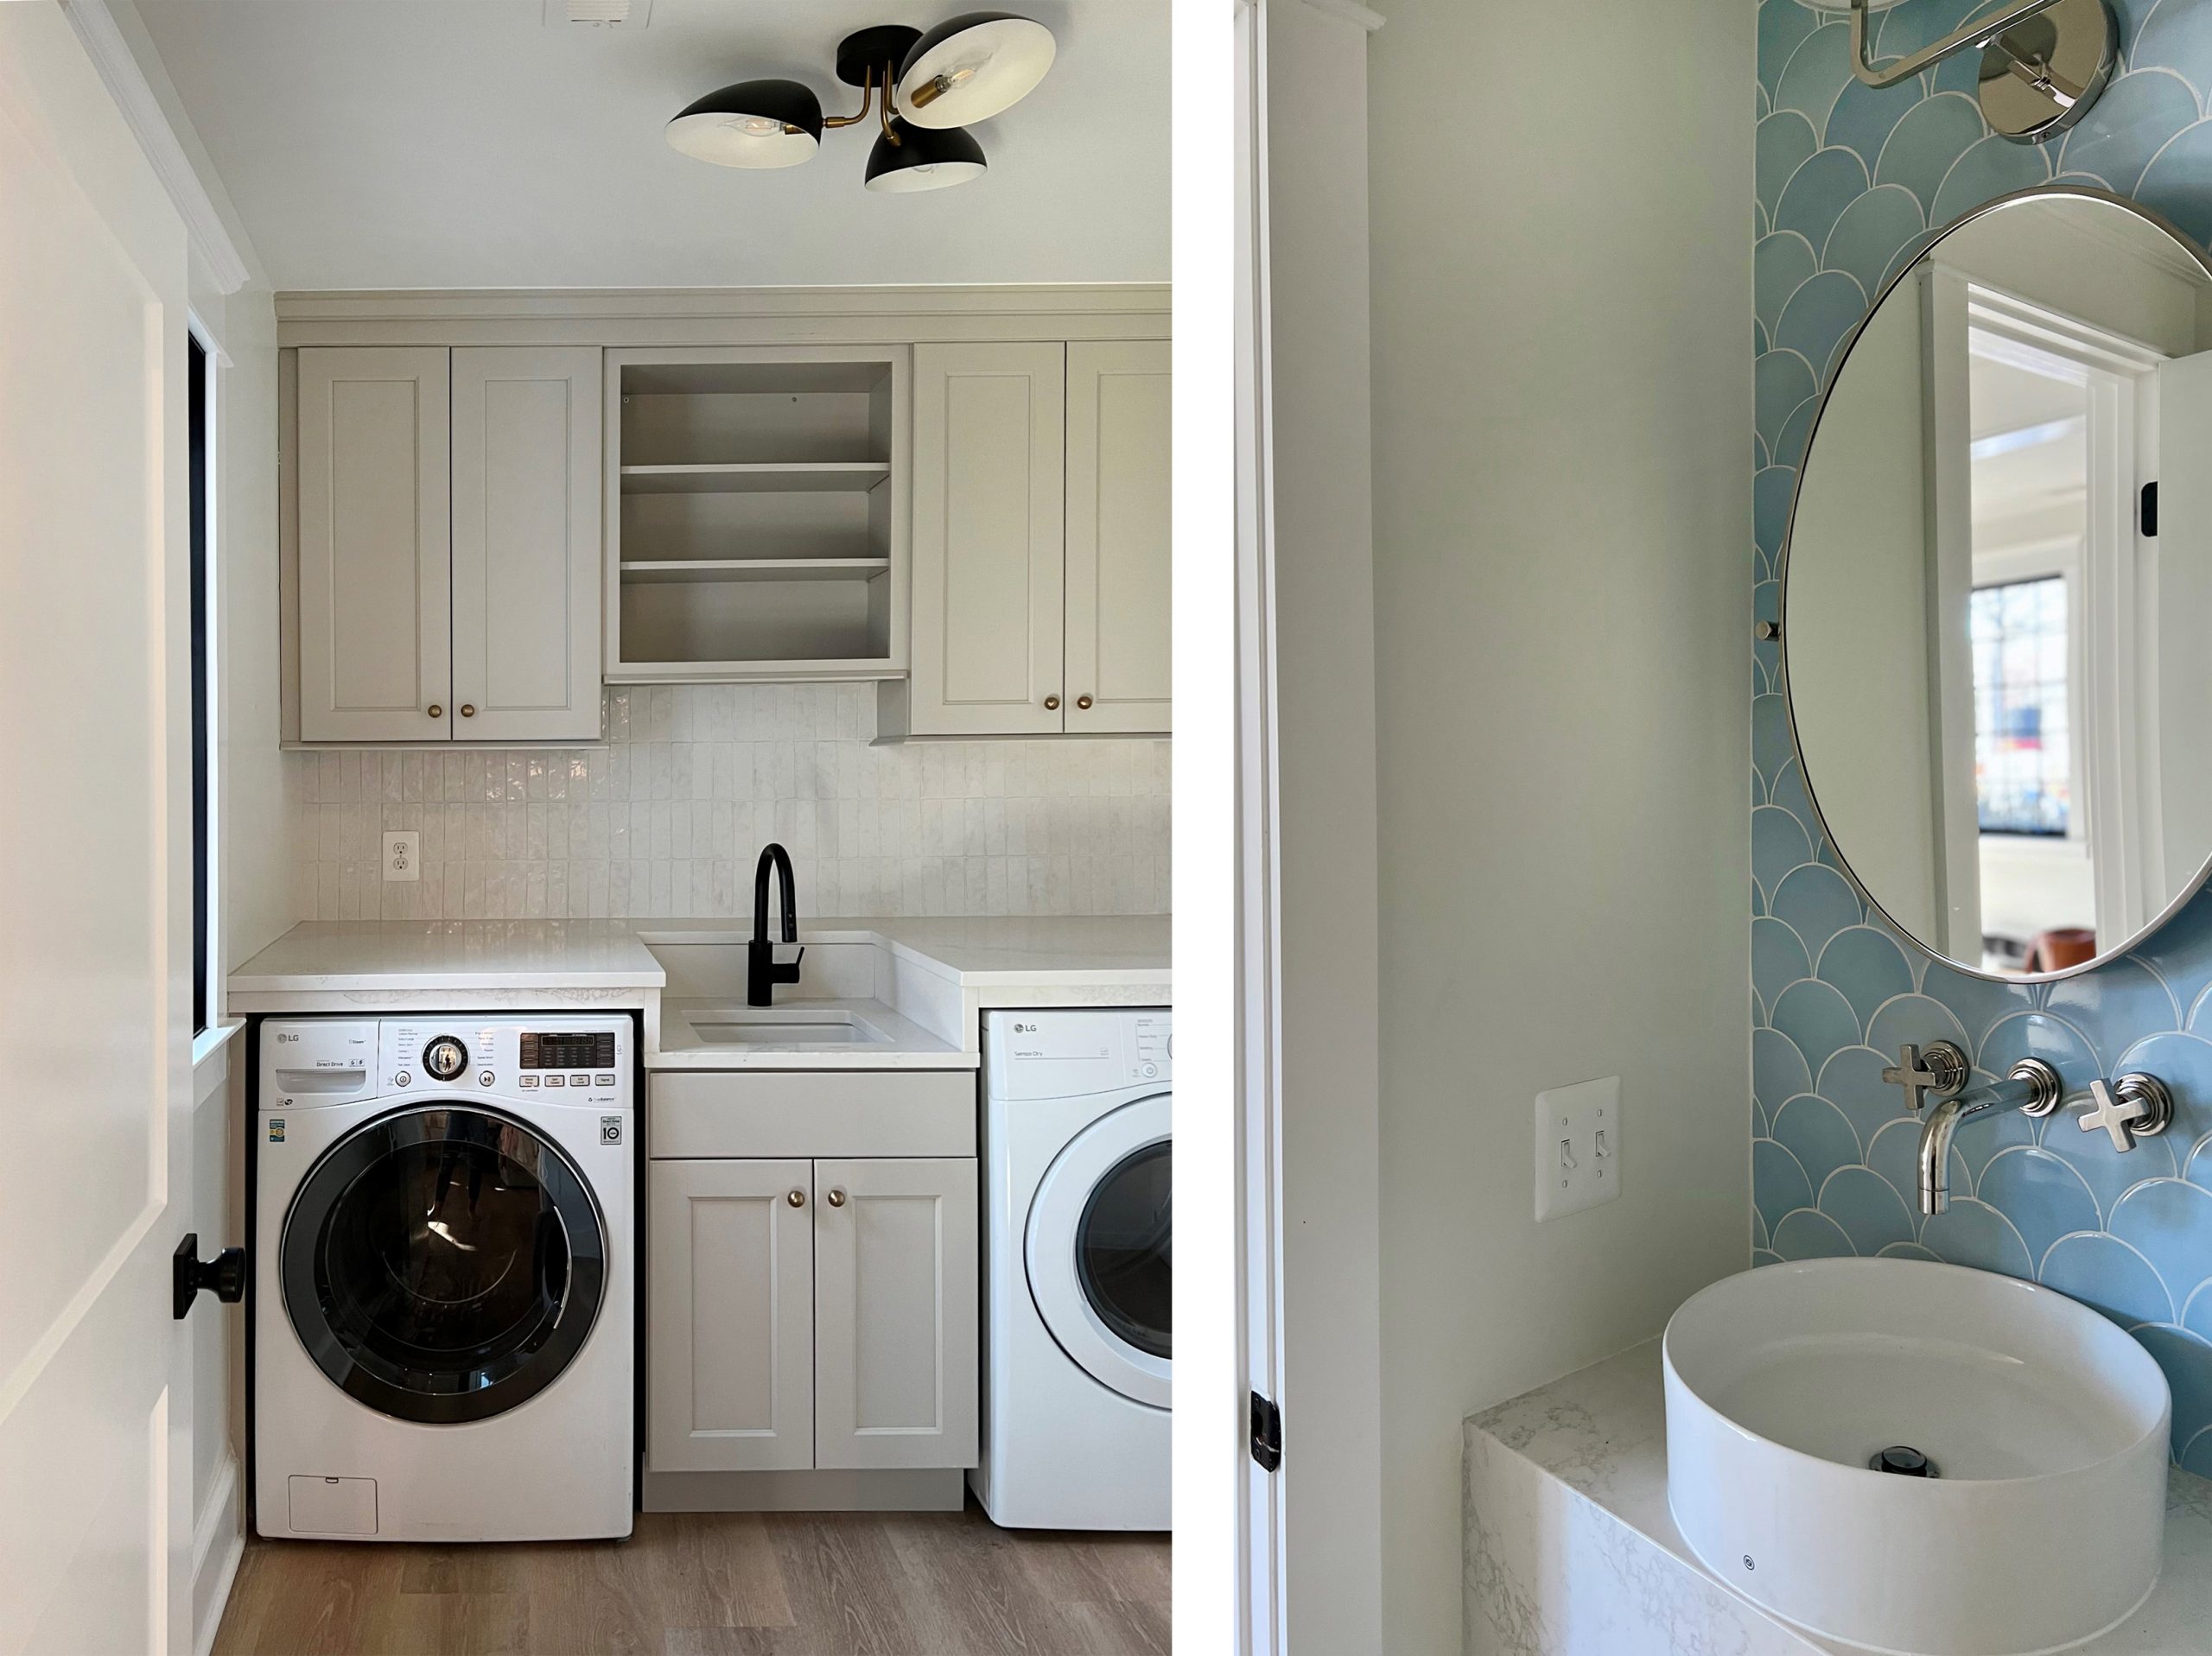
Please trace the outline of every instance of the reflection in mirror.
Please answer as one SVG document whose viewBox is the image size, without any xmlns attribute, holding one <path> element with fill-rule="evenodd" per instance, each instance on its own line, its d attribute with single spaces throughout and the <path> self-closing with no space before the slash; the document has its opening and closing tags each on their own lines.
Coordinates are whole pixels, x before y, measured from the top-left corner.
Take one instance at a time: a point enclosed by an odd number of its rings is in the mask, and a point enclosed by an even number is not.
<svg viewBox="0 0 2212 1656">
<path fill-rule="evenodd" d="M 1893 281 L 1835 369 L 1801 470 L 1783 572 L 1784 688 L 1805 780 L 1829 840 L 1860 886 L 1897 928 L 1956 966 L 1996 976 L 2064 972 L 2125 949 L 2202 882 L 2212 841 L 2212 270 L 2181 237 L 2127 203 L 2061 189 L 1998 202 L 1951 228 Z"/>
</svg>

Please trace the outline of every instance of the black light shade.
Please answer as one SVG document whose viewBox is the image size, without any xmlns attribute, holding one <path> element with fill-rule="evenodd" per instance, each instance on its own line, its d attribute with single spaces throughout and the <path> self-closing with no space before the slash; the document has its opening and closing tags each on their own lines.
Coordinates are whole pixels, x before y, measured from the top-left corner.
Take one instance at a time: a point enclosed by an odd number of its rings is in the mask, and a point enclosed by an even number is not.
<svg viewBox="0 0 2212 1656">
<path fill-rule="evenodd" d="M 1042 79 L 1054 60 L 1055 42 L 1050 29 L 1033 20 L 1006 12 L 980 11 L 956 16 L 923 35 L 904 58 L 897 78 L 894 110 L 912 125 L 943 130 L 972 124 L 998 114 L 1027 94 Z"/>
<path fill-rule="evenodd" d="M 818 148 L 823 119 L 819 100 L 811 90 L 798 81 L 770 79 L 736 83 L 706 95 L 685 108 L 667 124 L 666 137 L 672 147 L 687 155 L 721 165 L 749 168 L 773 168 L 795 165 L 810 159 Z"/>
<path fill-rule="evenodd" d="M 878 137 L 870 155 L 866 174 L 866 187 L 880 192 L 912 193 L 950 187 L 982 176 L 988 165 L 982 146 L 962 128 L 934 130 L 910 126 L 901 122 L 897 130 L 900 142 L 894 145 L 887 136 Z"/>
</svg>

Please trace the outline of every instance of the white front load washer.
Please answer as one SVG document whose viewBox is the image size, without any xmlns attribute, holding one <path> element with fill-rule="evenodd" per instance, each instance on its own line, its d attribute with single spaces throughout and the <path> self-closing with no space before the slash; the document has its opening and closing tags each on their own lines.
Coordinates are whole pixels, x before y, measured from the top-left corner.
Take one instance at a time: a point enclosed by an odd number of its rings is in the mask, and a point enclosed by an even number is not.
<svg viewBox="0 0 2212 1656">
<path fill-rule="evenodd" d="M 255 1145 L 257 1177 L 253 1325 L 256 1528 L 264 1537 L 454 1542 L 622 1537 L 632 1530 L 633 1354 L 633 1025 L 627 1017 L 474 1015 L 270 1019 L 263 1024 Z"/>
<path fill-rule="evenodd" d="M 969 1481 L 993 1521 L 1008 1527 L 1165 1531 L 1170 1528 L 1172 1053 L 1170 1013 L 1166 1008 L 992 1012 L 984 1017 L 985 1362 L 982 1452 Z"/>
</svg>

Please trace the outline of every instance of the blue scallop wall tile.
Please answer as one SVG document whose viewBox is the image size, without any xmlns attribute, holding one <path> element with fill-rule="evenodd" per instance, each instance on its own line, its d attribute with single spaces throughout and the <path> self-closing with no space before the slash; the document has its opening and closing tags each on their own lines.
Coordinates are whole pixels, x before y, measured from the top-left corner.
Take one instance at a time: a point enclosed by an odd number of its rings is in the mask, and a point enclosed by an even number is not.
<svg viewBox="0 0 2212 1656">
<path fill-rule="evenodd" d="M 1897 184 L 1911 192 L 1925 213 L 1930 212 L 1938 189 L 1957 158 L 1989 130 L 1973 98 L 1954 92 L 1929 98 L 1910 109 L 1888 136 L 1878 156 L 1872 159 L 1872 181 L 1878 184 Z"/>
<path fill-rule="evenodd" d="M 1887 933 L 1870 926 L 1847 928 L 1834 935 L 1822 949 L 1816 968 L 1816 976 L 1836 987 L 1850 1004 L 1862 1031 L 1880 1006 L 1898 996 L 1913 993 L 1912 973 L 1902 949 Z"/>
<path fill-rule="evenodd" d="M 2212 892 L 2200 898 L 2128 959 L 2052 986 L 1999 985 L 1959 974 L 1888 933 L 1835 869 L 1789 744 L 1772 645 L 1753 650 L 1753 884 L 1754 1264 L 1824 1253 L 1937 1258 L 2043 1280 L 2099 1305 L 2132 1328 L 2167 1372 L 2175 1394 L 2174 1454 L 2212 1475 Z M 1878 92 L 1851 78 L 1843 27 L 1794 0 L 1762 0 L 1758 15 L 1754 262 L 1756 359 L 1752 549 L 1755 583 L 1776 578 L 1797 463 L 1831 358 L 1881 287 L 1960 211 L 2056 175 L 2133 194 L 2201 239 L 2212 235 L 2212 132 L 2203 89 L 2212 84 L 2212 4 L 2206 0 L 2118 0 L 2124 67 L 2094 110 L 2056 147 L 2018 147 L 1992 137 L 1972 94 L 1976 54 L 1965 53 L 1913 83 Z M 2158 1073 L 2177 1094 L 2176 1126 L 2123 1158 L 2067 1111 L 2038 1123 L 2012 1112 L 1964 1128 L 1953 1149 L 1950 1210 L 1923 1221 L 1916 1211 L 1917 1121 L 1878 1075 L 1901 1043 L 1959 1040 L 1986 1079 L 2030 1052 L 2057 1063 L 2072 1092 L 2127 1067 Z M 1913 52 L 1986 9 L 1986 0 L 1908 0 L 1876 17 L 1875 56 Z M 1755 593 L 1759 615 L 1775 612 L 1768 586 Z"/>
<path fill-rule="evenodd" d="M 1819 1191 L 1831 1173 L 1842 1167 L 1862 1164 L 1863 1150 L 1858 1137 L 1841 1113 L 1833 1104 L 1809 1092 L 1789 1099 L 1772 1116 L 1771 1137 L 1793 1155 L 1815 1192 Z"/>
</svg>

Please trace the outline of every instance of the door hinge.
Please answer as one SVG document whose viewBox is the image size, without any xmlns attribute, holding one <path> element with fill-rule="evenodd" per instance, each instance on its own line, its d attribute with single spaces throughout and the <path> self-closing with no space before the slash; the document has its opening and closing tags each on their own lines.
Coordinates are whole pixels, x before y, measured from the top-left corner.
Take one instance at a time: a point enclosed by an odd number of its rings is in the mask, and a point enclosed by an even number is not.
<svg viewBox="0 0 2212 1656">
<path fill-rule="evenodd" d="M 1272 1473 L 1280 1468 L 1282 1456 L 1281 1422 L 1280 1410 L 1273 1401 L 1255 1392 L 1250 1394 L 1250 1448 L 1252 1458 L 1263 1470 Z"/>
<path fill-rule="evenodd" d="M 2144 485 L 2140 492 L 2139 533 L 2145 537 L 2155 537 L 2158 534 L 2158 482 L 2154 480 Z"/>
</svg>

